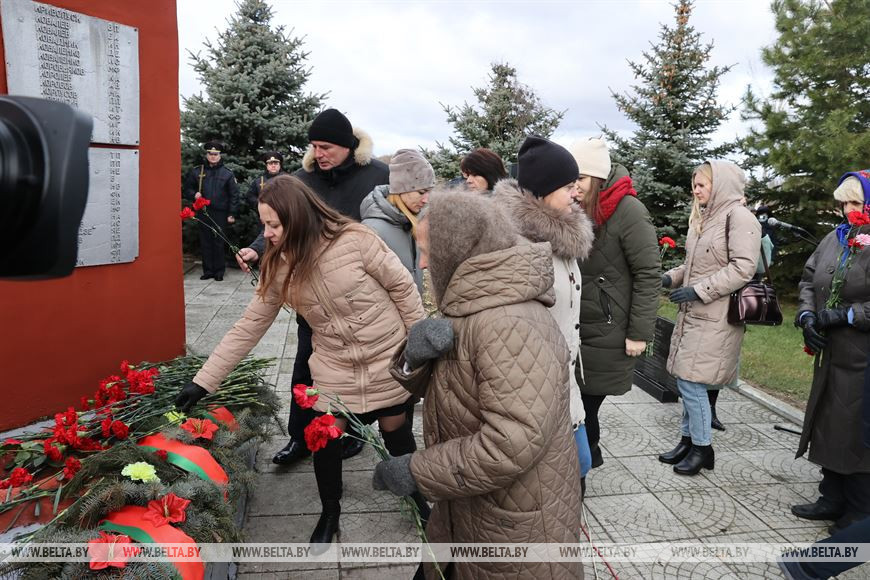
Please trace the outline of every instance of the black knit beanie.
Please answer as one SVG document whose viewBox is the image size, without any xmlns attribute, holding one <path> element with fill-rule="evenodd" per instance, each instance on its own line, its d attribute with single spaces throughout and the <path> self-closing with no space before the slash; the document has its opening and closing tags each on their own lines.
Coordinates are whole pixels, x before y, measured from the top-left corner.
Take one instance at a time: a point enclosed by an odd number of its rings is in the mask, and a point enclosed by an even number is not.
<svg viewBox="0 0 870 580">
<path fill-rule="evenodd" d="M 358 139 L 354 136 L 352 126 L 350 122 L 342 113 L 335 109 L 325 109 L 313 120 L 308 132 L 309 141 L 322 141 L 353 149 L 358 145 Z"/>
<path fill-rule="evenodd" d="M 518 153 L 518 184 L 524 189 L 529 190 L 536 198 L 542 198 L 578 179 L 579 175 L 578 166 L 574 158 L 567 149 L 547 139 L 532 134 L 523 141 Z"/>
</svg>

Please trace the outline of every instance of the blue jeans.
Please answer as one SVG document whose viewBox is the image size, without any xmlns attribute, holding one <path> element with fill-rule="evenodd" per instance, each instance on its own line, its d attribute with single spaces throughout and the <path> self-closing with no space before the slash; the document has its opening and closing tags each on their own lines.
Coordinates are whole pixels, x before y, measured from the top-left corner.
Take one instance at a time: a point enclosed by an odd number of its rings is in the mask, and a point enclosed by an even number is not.
<svg viewBox="0 0 870 580">
<path fill-rule="evenodd" d="M 691 437 L 693 445 L 702 446 L 707 446 L 712 444 L 711 411 L 707 393 L 707 385 L 677 378 L 677 383 L 683 403 L 683 409 L 681 435 Z"/>
<path fill-rule="evenodd" d="M 586 428 L 584 424 L 580 424 L 574 433 L 575 442 L 577 447 L 580 466 L 581 477 L 585 477 L 591 468 L 591 453 L 586 432 Z"/>
</svg>

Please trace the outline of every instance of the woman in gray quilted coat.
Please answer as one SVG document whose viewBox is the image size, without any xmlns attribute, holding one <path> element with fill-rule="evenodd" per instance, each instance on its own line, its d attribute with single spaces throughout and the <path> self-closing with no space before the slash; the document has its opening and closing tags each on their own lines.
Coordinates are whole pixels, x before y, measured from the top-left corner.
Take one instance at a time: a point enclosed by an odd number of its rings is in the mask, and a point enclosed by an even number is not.
<svg viewBox="0 0 870 580">
<path fill-rule="evenodd" d="M 548 308 L 554 303 L 552 253 L 549 243 L 519 243 L 512 222 L 490 198 L 462 191 L 435 192 L 418 230 L 422 265 L 430 268 L 434 294 L 444 318 L 424 320 L 413 327 L 405 348 L 394 356 L 393 374 L 409 391 L 424 398 L 423 408 L 425 449 L 377 464 L 373 485 L 403 496 L 418 490 L 435 503 L 426 529 L 430 543 L 576 543 L 580 541 L 580 494 L 578 457 L 569 419 L 569 350 Z M 445 567 L 453 580 L 476 580 L 530 578 L 563 580 L 584 578 L 581 563 L 513 561 L 452 562 Z M 426 579 L 438 578 L 433 565 L 424 566 Z"/>
</svg>

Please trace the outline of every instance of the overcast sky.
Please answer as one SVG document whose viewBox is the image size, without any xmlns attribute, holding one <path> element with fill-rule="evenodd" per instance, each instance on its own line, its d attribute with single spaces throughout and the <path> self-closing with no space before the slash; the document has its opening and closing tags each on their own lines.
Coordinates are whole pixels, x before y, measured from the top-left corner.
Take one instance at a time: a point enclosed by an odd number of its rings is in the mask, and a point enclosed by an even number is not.
<svg viewBox="0 0 870 580">
<path fill-rule="evenodd" d="M 328 92 L 327 105 L 343 111 L 354 125 L 367 130 L 373 136 L 378 156 L 403 147 L 429 146 L 445 141 L 451 132 L 440 103 L 455 105 L 473 101 L 472 88 L 486 85 L 491 62 L 507 62 L 517 68 L 520 81 L 532 87 L 546 106 L 567 112 L 553 138 L 563 143 L 600 133 L 598 123 L 625 132 L 633 127 L 616 108 L 610 92 L 626 92 L 634 81 L 626 60 L 638 61 L 651 42 L 656 42 L 661 23 L 673 24 L 675 14 L 669 1 L 654 0 L 470 1 L 386 1 L 272 0 L 274 23 L 293 29 L 294 35 L 304 37 L 312 73 L 307 87 L 314 92 Z M 760 49 L 776 40 L 773 18 L 766 0 L 697 0 L 691 22 L 706 41 L 713 42 L 712 65 L 736 65 L 724 78 L 719 96 L 723 102 L 738 104 L 748 84 L 764 95 L 769 92 L 771 72 L 761 62 Z M 181 97 L 201 92 L 199 81 L 190 64 L 189 51 L 201 51 L 204 39 L 215 39 L 235 10 L 234 0 L 178 0 Z M 736 112 L 717 137 L 732 138 L 745 130 Z"/>
</svg>

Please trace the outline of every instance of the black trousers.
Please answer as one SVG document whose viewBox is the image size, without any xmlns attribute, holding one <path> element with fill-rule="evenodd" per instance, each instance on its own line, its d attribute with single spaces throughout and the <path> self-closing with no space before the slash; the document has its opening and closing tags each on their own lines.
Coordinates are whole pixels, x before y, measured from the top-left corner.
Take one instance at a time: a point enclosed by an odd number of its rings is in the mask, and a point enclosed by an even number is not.
<svg viewBox="0 0 870 580">
<path fill-rule="evenodd" d="M 203 271 L 203 275 L 224 276 L 226 265 L 225 255 L 226 245 L 221 238 L 202 222 L 198 222 Z M 226 211 L 208 209 L 208 215 L 214 220 L 213 224 L 208 218 L 202 217 L 203 221 L 214 227 L 217 223 L 217 228 L 225 237 L 228 214 Z"/>
<path fill-rule="evenodd" d="M 853 519 L 862 519 L 870 517 L 870 473 L 841 474 L 822 467 L 823 478 L 819 485 L 819 491 L 821 496 L 830 503 L 844 508 L 845 515 Z"/>
<path fill-rule="evenodd" d="M 586 415 L 585 421 L 587 438 L 590 446 L 598 444 L 600 440 L 600 428 L 598 416 L 599 410 L 607 395 L 589 395 L 580 393 Z"/>
</svg>

